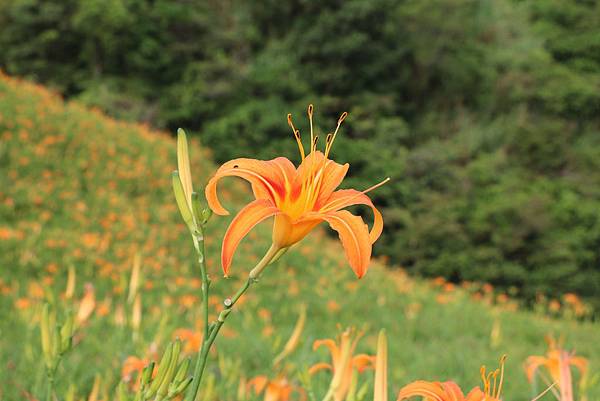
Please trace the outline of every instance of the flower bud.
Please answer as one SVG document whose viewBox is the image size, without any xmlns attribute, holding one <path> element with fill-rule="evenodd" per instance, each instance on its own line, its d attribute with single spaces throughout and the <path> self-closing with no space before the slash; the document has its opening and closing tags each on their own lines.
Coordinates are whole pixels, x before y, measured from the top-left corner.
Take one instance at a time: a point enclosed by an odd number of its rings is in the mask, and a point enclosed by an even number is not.
<svg viewBox="0 0 600 401">
<path fill-rule="evenodd" d="M 186 390 L 189 385 L 193 380 L 193 377 L 188 377 L 188 378 L 179 383 L 172 389 L 170 389 L 167 398 L 170 399 L 175 397 L 181 394 Z"/>
<path fill-rule="evenodd" d="M 72 341 L 74 322 L 74 318 L 71 314 L 67 318 L 60 331 L 60 341 L 61 339 L 60 354 L 64 353 L 70 349 L 72 345 Z"/>
<path fill-rule="evenodd" d="M 55 324 L 54 327 L 52 331 L 51 342 L 52 340 L 52 357 L 55 358 L 61 353 L 61 338 L 60 333 L 58 328 Z"/>
<path fill-rule="evenodd" d="M 129 401 L 129 396 L 128 396 L 126 384 L 122 381 L 118 384 L 116 391 L 117 397 L 117 401 Z"/>
<path fill-rule="evenodd" d="M 144 398 L 147 399 L 153 397 L 157 392 L 169 368 L 171 362 L 173 350 L 173 345 L 171 342 L 167 347 L 159 364 L 157 373 L 148 390 L 144 394 Z"/>
<path fill-rule="evenodd" d="M 152 374 L 154 369 L 155 363 L 153 360 L 152 362 L 143 369 L 141 377 L 141 386 L 145 386 L 149 383 L 152 378 Z"/>
<path fill-rule="evenodd" d="M 157 398 L 161 399 L 166 396 L 170 385 L 173 379 L 177 365 L 178 360 L 181 349 L 181 341 L 177 339 L 174 342 L 172 346 L 172 353 L 170 363 L 162 381 L 157 391 Z"/>
<path fill-rule="evenodd" d="M 207 207 L 203 210 L 202 211 L 202 224 L 206 224 L 209 220 L 211 217 L 213 213 L 212 209 L 211 209 Z"/>
<path fill-rule="evenodd" d="M 173 190 L 178 208 L 183 219 L 186 224 L 190 230 L 194 230 L 194 222 L 191 210 L 186 199 L 183 185 L 181 181 L 180 176 L 178 171 L 174 171 L 172 174 L 172 184 Z"/>
<path fill-rule="evenodd" d="M 192 192 L 191 198 L 192 200 L 192 210 L 194 217 L 195 222 L 197 222 L 200 227 L 201 228 L 205 223 L 202 214 L 203 210 L 200 199 L 200 195 L 196 192 Z"/>
<path fill-rule="evenodd" d="M 45 304 L 42 311 L 41 324 L 40 323 L 42 348 L 45 360 L 47 366 L 50 367 L 53 357 L 52 359 L 51 349 L 52 345 L 51 341 L 50 328 L 49 305 Z"/>
<path fill-rule="evenodd" d="M 76 279 L 76 273 L 75 269 L 73 265 L 70 265 L 68 269 L 68 274 L 67 283 L 65 291 L 65 298 L 69 300 L 73 297 L 75 289 Z"/>
<path fill-rule="evenodd" d="M 191 358 L 186 358 L 179 366 L 177 370 L 177 372 L 173 381 L 175 383 L 179 383 L 184 380 L 191 362 Z"/>
</svg>

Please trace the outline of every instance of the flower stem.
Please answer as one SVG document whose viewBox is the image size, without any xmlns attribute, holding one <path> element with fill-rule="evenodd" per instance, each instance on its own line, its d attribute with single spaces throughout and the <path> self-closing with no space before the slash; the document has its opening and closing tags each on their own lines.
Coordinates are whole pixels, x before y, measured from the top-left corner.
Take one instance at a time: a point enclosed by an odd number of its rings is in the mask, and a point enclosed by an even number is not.
<svg viewBox="0 0 600 401">
<path fill-rule="evenodd" d="M 51 401 L 53 400 L 54 386 L 54 379 L 55 381 L 54 374 L 54 370 L 49 370 L 47 374 L 47 382 L 46 395 L 45 400 L 47 401 Z"/>
<path fill-rule="evenodd" d="M 195 399 L 200 383 L 206 360 L 206 356 L 208 353 L 205 349 L 207 344 L 207 340 L 209 336 L 208 309 L 208 300 L 209 296 L 210 280 L 207 273 L 205 261 L 205 254 L 204 237 L 203 232 L 194 232 L 192 235 L 195 249 L 198 255 L 198 262 L 200 267 L 202 286 L 203 322 L 204 320 L 204 333 L 203 340 L 195 366 L 194 370 L 193 379 L 190 388 L 186 396 L 186 401 L 192 401 Z"/>
<path fill-rule="evenodd" d="M 208 294 L 209 282 L 206 274 L 206 270 L 204 262 L 204 245 L 203 238 L 199 239 L 195 239 L 195 246 L 200 255 L 199 260 L 203 276 L 203 297 L 205 316 L 205 336 L 198 357 L 194 371 L 193 380 L 189 389 L 186 395 L 185 401 L 194 401 L 197 395 L 210 350 L 220 330 L 232 309 L 237 302 L 249 288 L 252 284 L 256 282 L 259 275 L 275 257 L 280 249 L 273 244 L 267 252 L 250 273 L 247 280 L 238 290 L 232 298 L 227 298 L 224 302 L 225 307 L 218 316 L 217 321 L 212 323 L 209 330 L 208 319 Z M 206 292 L 204 285 L 205 281 L 207 283 L 206 288 Z M 200 243 L 196 247 L 196 241 Z M 208 280 L 204 280 L 205 276 Z"/>
</svg>

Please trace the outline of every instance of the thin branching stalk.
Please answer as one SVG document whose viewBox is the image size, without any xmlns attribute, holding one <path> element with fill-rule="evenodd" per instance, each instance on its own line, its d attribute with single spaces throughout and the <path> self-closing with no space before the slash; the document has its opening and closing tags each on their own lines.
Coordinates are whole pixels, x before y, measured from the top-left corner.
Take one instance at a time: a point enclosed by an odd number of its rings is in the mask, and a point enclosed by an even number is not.
<svg viewBox="0 0 600 401">
<path fill-rule="evenodd" d="M 227 298 L 224 302 L 224 308 L 220 313 L 216 321 L 209 325 L 208 322 L 208 295 L 210 282 L 206 271 L 204 253 L 204 240 L 202 234 L 194 237 L 194 244 L 199 256 L 199 262 L 201 270 L 203 284 L 202 287 L 204 308 L 205 330 L 205 336 L 196 363 L 194 371 L 193 380 L 190 389 L 186 395 L 186 401 L 194 401 L 197 395 L 201 382 L 208 357 L 209 352 L 221 329 L 232 309 L 237 302 L 257 279 L 260 274 L 266 267 L 273 260 L 280 250 L 273 245 L 267 252 L 250 273 L 246 281 L 231 298 Z"/>
<path fill-rule="evenodd" d="M 204 235 L 202 231 L 196 231 L 193 236 L 194 246 L 198 256 L 198 262 L 200 267 L 202 286 L 202 301 L 203 307 L 204 335 L 203 340 L 194 369 L 193 380 L 186 397 L 186 401 L 193 401 L 195 398 L 199 388 L 202 375 L 206 361 L 206 357 L 208 354 L 207 345 L 208 347 L 207 341 L 209 337 L 208 308 L 208 303 L 210 283 L 206 268 L 205 259 Z"/>
</svg>

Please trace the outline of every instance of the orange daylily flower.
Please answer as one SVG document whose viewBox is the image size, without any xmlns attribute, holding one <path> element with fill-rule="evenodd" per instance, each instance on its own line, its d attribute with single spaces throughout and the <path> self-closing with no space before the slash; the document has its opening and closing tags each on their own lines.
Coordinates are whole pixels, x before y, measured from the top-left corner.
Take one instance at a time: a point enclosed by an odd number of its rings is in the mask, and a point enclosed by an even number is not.
<svg viewBox="0 0 600 401">
<path fill-rule="evenodd" d="M 312 348 L 315 350 L 321 346 L 327 347 L 331 354 L 331 364 L 325 363 L 318 363 L 314 365 L 309 369 L 309 373 L 313 374 L 318 371 L 325 369 L 333 370 L 333 376 L 330 388 L 334 401 L 343 401 L 349 390 L 354 368 L 360 372 L 373 367 L 375 362 L 375 357 L 365 354 L 353 355 L 361 334 L 355 335 L 354 329 L 347 329 L 341 335 L 338 343 L 331 339 L 324 339 L 315 341 Z"/>
<path fill-rule="evenodd" d="M 250 182 L 256 199 L 244 207 L 233 220 L 224 237 L 221 258 L 223 272 L 227 275 L 236 249 L 240 242 L 257 224 L 270 217 L 274 216 L 272 255 L 296 243 L 302 239 L 321 222 L 326 221 L 339 235 L 348 260 L 357 277 L 361 278 L 366 273 L 371 257 L 372 245 L 382 233 L 383 221 L 381 214 L 375 207 L 366 193 L 387 182 L 389 178 L 366 190 L 360 191 L 352 189 L 336 190 L 344 178 L 349 168 L 348 164 L 340 165 L 329 158 L 330 151 L 339 129 L 348 113 L 343 113 L 338 120 L 335 131 L 327 135 L 325 149 L 323 153 L 316 149 L 318 136 L 314 136 L 312 119 L 313 108 L 311 104 L 307 109 L 311 128 L 311 143 L 309 155 L 305 155 L 299 132 L 294 126 L 289 114 L 287 120 L 293 131 L 303 160 L 297 169 L 289 159 L 280 157 L 267 161 L 244 158 L 234 159 L 222 165 L 206 186 L 205 193 L 208 204 L 214 213 L 227 216 L 228 212 L 221 204 L 217 195 L 217 184 L 220 179 L 229 176 L 237 176 Z M 369 206 L 374 213 L 374 222 L 370 232 L 362 218 L 342 209 L 359 204 Z"/>
<path fill-rule="evenodd" d="M 473 388 L 465 397 L 461 389 L 456 383 L 451 381 L 443 382 L 432 382 L 420 380 L 411 383 L 403 387 L 400 391 L 398 395 L 397 401 L 399 401 L 417 396 L 423 397 L 426 401 L 499 401 L 502 388 L 505 356 L 500 359 L 500 368 L 487 374 L 485 369 L 482 365 L 481 374 L 484 386 L 483 390 L 479 387 Z"/>
<path fill-rule="evenodd" d="M 190 329 L 182 328 L 178 328 L 173 334 L 173 338 L 182 340 L 184 343 L 183 352 L 189 354 L 193 354 L 199 350 L 203 340 L 203 333 L 194 331 Z"/>
<path fill-rule="evenodd" d="M 258 395 L 264 391 L 264 401 L 286 401 L 290 400 L 292 393 L 296 392 L 301 395 L 301 399 L 305 399 L 305 395 L 302 389 L 291 384 L 285 377 L 281 376 L 273 380 L 268 379 L 266 376 L 261 375 L 251 379 L 248 383 L 248 387 L 254 387 L 255 393 Z"/>
<path fill-rule="evenodd" d="M 131 382 L 134 376 L 139 377 L 144 368 L 151 362 L 145 358 L 141 358 L 134 356 L 128 356 L 123 363 L 121 374 L 122 379 L 127 382 Z"/>
<path fill-rule="evenodd" d="M 76 321 L 78 325 L 85 323 L 89 318 L 93 312 L 96 306 L 96 302 L 94 288 L 92 284 L 88 283 L 85 286 L 85 294 L 80 302 L 76 317 Z"/>
<path fill-rule="evenodd" d="M 580 382 L 584 382 L 588 368 L 588 360 L 583 357 L 577 357 L 573 353 L 562 349 L 560 344 L 552 337 L 547 337 L 546 340 L 548 344 L 548 350 L 545 356 L 531 356 L 527 358 L 525 366 L 528 381 L 532 382 L 535 374 L 540 368 L 544 367 L 546 372 L 548 373 L 552 382 L 556 383 L 560 392 L 560 399 L 565 400 L 572 399 L 573 395 L 573 387 L 570 367 L 573 366 L 579 370 L 581 377 Z"/>
</svg>

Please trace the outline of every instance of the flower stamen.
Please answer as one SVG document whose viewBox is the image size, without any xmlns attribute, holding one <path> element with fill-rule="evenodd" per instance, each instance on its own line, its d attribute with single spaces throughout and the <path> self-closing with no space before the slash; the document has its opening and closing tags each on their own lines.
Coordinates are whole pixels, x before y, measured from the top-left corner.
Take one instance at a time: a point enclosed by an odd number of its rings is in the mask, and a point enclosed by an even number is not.
<svg viewBox="0 0 600 401">
<path fill-rule="evenodd" d="M 308 118 L 309 116 L 310 128 L 311 144 L 312 144 L 314 139 L 313 126 L 313 109 L 314 109 L 312 104 L 309 104 L 307 110 Z"/>
<path fill-rule="evenodd" d="M 287 118 L 288 124 L 291 128 L 293 132 L 295 138 L 300 152 L 302 161 L 305 159 L 305 153 L 303 145 L 301 140 L 300 131 L 296 129 L 292 121 L 292 117 L 291 113 L 288 113 Z"/>
<path fill-rule="evenodd" d="M 505 362 L 507 357 L 506 355 L 503 355 L 500 360 L 500 375 L 499 384 L 496 392 L 495 397 L 498 398 L 500 397 L 503 383 L 504 369 Z"/>
<path fill-rule="evenodd" d="M 329 154 L 334 141 L 341 125 L 348 115 L 348 113 L 347 112 L 343 112 L 338 119 L 337 125 L 335 130 L 329 142 L 326 146 L 325 153 L 325 158 L 327 158 Z"/>
<path fill-rule="evenodd" d="M 486 369 L 483 365 L 480 370 L 481 376 L 483 383 L 484 388 L 483 391 L 486 397 L 489 397 L 495 400 L 500 398 L 502 388 L 504 371 L 504 366 L 506 359 L 506 355 L 503 355 L 500 359 L 500 368 L 486 374 Z M 499 375 L 499 381 L 497 380 Z M 497 383 L 499 385 L 496 387 Z"/>
<path fill-rule="evenodd" d="M 336 204 L 346 203 L 350 201 L 382 186 L 391 180 L 391 178 L 387 177 L 379 183 L 372 186 L 358 193 L 352 197 L 343 199 L 339 199 L 328 204 L 324 206 L 321 210 L 323 212 L 337 208 Z"/>
</svg>

